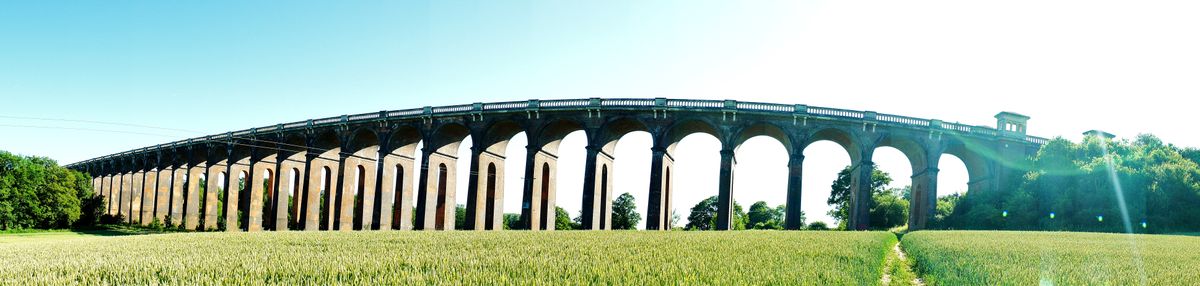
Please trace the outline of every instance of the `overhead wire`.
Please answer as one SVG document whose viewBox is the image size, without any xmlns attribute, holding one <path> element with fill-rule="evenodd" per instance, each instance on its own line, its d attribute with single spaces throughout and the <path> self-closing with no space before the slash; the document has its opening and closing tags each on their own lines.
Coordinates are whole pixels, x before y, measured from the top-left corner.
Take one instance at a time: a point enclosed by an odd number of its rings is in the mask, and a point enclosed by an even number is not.
<svg viewBox="0 0 1200 286">
<path fill-rule="evenodd" d="M 204 134 L 203 132 L 192 130 L 136 124 L 91 120 L 86 120 L 58 118 L 14 116 L 8 115 L 0 115 L 0 118 L 27 120 L 49 121 L 83 123 L 120 126 L 153 129 L 172 131 L 184 132 L 196 134 Z M 228 143 L 236 145 L 248 147 L 269 149 L 277 151 L 283 151 L 297 153 L 311 150 L 323 153 L 333 150 L 333 148 L 322 148 L 298 145 L 284 142 L 241 136 L 232 136 L 232 138 L 279 145 L 300 148 L 300 150 L 286 149 L 282 147 L 277 147 L 249 144 L 233 141 Z M 169 135 L 157 133 L 150 133 L 130 131 L 74 127 L 8 124 L 4 124 L 0 123 L 0 127 L 32 128 L 39 129 L 51 129 L 85 131 L 131 134 L 175 138 L 179 137 L 176 135 Z M 379 159 L 366 157 L 355 155 L 349 155 L 352 157 L 373 162 L 379 162 Z M 333 159 L 322 157 L 317 157 L 322 159 L 333 160 Z"/>
</svg>

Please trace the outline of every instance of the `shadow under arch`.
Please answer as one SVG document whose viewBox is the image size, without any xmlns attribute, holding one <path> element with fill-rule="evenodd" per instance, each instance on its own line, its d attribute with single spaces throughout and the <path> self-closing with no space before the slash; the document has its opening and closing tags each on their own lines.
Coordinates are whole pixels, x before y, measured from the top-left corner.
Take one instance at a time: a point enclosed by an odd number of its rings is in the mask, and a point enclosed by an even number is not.
<svg viewBox="0 0 1200 286">
<path fill-rule="evenodd" d="M 381 191 L 376 193 L 376 182 L 377 160 L 379 156 L 380 145 L 381 141 L 377 132 L 369 128 L 359 128 L 353 132 L 347 143 L 345 153 L 349 153 L 342 165 L 344 177 L 341 197 L 350 198 L 343 201 L 340 207 L 344 209 L 352 209 L 350 228 L 357 230 L 366 229 L 378 229 L 378 222 L 380 209 L 376 199 L 382 197 Z"/>
<path fill-rule="evenodd" d="M 275 225 L 275 230 L 315 230 L 315 226 L 307 222 L 310 215 L 310 209 L 315 209 L 315 203 L 318 199 L 314 193 L 310 193 L 306 185 L 308 181 L 306 167 L 308 152 L 305 138 L 297 134 L 292 134 L 283 138 L 280 145 L 278 156 L 280 169 L 295 173 L 289 175 L 287 188 L 290 192 L 278 192 L 274 201 L 276 202 Z"/>
<path fill-rule="evenodd" d="M 325 130 L 310 139 L 310 154 L 308 159 L 310 168 L 309 181 L 309 192 L 317 198 L 320 210 L 311 222 L 319 226 L 320 230 L 335 230 L 340 228 L 341 220 L 341 195 L 335 190 L 341 178 L 338 173 L 338 168 L 340 164 L 341 140 L 334 130 Z"/>
<path fill-rule="evenodd" d="M 581 228 L 600 230 L 612 228 L 612 203 L 616 196 L 613 191 L 615 187 L 615 169 L 617 147 L 622 138 L 633 132 L 649 132 L 647 125 L 636 117 L 626 116 L 619 116 L 610 119 L 603 123 L 588 141 L 584 168 L 583 189 L 580 214 Z"/>
<path fill-rule="evenodd" d="M 422 163 L 418 189 L 416 222 L 413 229 L 446 230 L 455 230 L 454 219 L 456 211 L 456 207 L 438 207 L 439 202 L 455 203 L 459 148 L 464 140 L 471 136 L 471 129 L 467 126 L 460 123 L 453 122 L 439 125 L 432 130 L 423 142 Z M 444 174 L 441 166 L 446 166 Z"/>
<path fill-rule="evenodd" d="M 532 128 L 533 132 L 528 132 L 529 138 L 529 143 L 527 147 L 526 162 L 522 196 L 521 225 L 523 229 L 540 230 L 554 230 L 556 215 L 556 193 L 559 147 L 565 137 L 574 132 L 581 131 L 585 132 L 585 138 L 590 139 L 589 132 L 580 121 L 569 118 L 554 118 Z"/>
<path fill-rule="evenodd" d="M 912 136 L 907 136 L 899 134 L 885 133 L 875 148 L 876 152 L 883 147 L 889 147 L 900 152 L 909 164 L 910 170 L 909 177 L 911 181 L 909 186 L 908 211 L 906 222 L 910 230 L 917 230 L 926 228 L 926 222 L 936 207 L 937 179 L 937 163 L 938 157 L 930 150 L 928 142 L 922 142 Z M 877 221 L 874 225 L 881 225 Z"/>
<path fill-rule="evenodd" d="M 465 229 L 484 230 L 502 229 L 504 210 L 503 201 L 507 192 L 503 185 L 505 170 L 504 165 L 508 156 L 507 149 L 512 140 L 524 132 L 524 127 L 516 121 L 509 119 L 505 119 L 489 123 L 485 126 L 479 139 L 472 143 L 470 178 L 468 178 L 468 190 L 465 212 Z"/>
<path fill-rule="evenodd" d="M 413 228 L 413 186 L 416 179 L 416 172 L 417 146 L 421 143 L 423 138 L 421 130 L 411 126 L 402 125 L 394 128 L 388 135 L 382 151 L 383 156 L 382 175 L 379 183 L 382 187 L 381 208 L 380 216 L 378 220 L 381 229 L 409 230 Z"/>
</svg>

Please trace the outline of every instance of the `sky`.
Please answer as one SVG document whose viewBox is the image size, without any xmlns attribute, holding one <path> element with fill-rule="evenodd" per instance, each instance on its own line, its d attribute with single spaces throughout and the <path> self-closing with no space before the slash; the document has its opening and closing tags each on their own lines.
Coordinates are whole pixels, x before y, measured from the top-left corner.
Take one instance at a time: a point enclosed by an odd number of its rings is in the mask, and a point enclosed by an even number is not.
<svg viewBox="0 0 1200 286">
<path fill-rule="evenodd" d="M 0 150 L 53 158 L 63 164 L 180 139 L 321 117 L 417 107 L 512 100 L 602 97 L 728 99 L 836 107 L 992 126 L 996 112 L 1007 111 L 1030 115 L 1029 134 L 1078 140 L 1084 130 L 1101 129 L 1126 139 L 1147 132 L 1179 146 L 1200 146 L 1191 117 L 1200 88 L 1200 5 L 1192 1 L 590 1 L 372 1 L 336 2 L 208 1 L 202 2 L 112 1 L 97 2 L 11 1 L 0 4 Z M 769 138 L 754 138 L 739 150 L 733 198 L 746 207 L 756 200 L 781 205 L 786 197 L 786 154 L 781 144 Z M 674 210 L 685 218 L 692 204 L 715 194 L 719 147 L 715 138 L 696 134 L 685 139 L 675 154 L 678 175 Z M 818 142 L 805 151 L 803 209 L 810 220 L 831 221 L 826 203 L 830 183 L 850 159 L 836 143 Z M 636 132 L 620 140 L 615 167 L 616 192 L 634 194 L 643 217 L 648 187 L 650 135 Z M 579 213 L 584 137 L 576 133 L 564 140 L 559 164 L 558 203 L 573 215 Z M 895 179 L 892 188 L 908 185 L 911 172 L 902 154 L 883 147 L 875 153 L 875 163 Z M 940 194 L 965 190 L 965 167 L 951 155 L 941 159 Z M 518 190 L 524 162 L 509 160 L 506 190 Z M 523 138 L 509 145 L 509 157 L 524 158 Z M 520 202 L 509 195 L 505 209 L 514 211 Z"/>
</svg>

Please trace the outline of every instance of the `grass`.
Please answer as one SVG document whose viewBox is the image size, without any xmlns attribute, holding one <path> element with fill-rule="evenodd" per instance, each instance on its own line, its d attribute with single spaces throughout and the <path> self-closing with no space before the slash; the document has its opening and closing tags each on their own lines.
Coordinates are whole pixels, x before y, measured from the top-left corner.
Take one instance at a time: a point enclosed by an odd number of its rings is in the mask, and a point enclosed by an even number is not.
<svg viewBox="0 0 1200 286">
<path fill-rule="evenodd" d="M 902 244 L 909 257 L 916 262 L 916 270 L 928 284 L 937 285 L 1192 285 L 1200 280 L 1200 237 L 1160 235 L 1133 235 L 1094 233 L 975 231 L 919 231 L 904 235 Z"/>
<path fill-rule="evenodd" d="M 85 230 L 16 230 L 0 231 L 0 244 L 22 242 L 28 242 L 69 240 L 81 238 L 118 236 L 148 234 L 163 233 L 163 231 L 158 231 L 136 226 L 113 225 L 95 229 Z"/>
<path fill-rule="evenodd" d="M 770 231 L 706 232 L 584 231 L 530 232 L 522 231 L 476 232 L 458 231 L 454 232 L 316 232 L 188 233 L 129 236 L 82 236 L 69 239 L 32 240 L 0 244 L 0 284 L 276 284 L 517 284 L 569 285 L 590 284 L 794 284 L 817 285 L 880 285 L 886 260 L 896 241 L 894 234 L 883 232 L 786 232 Z"/>
</svg>

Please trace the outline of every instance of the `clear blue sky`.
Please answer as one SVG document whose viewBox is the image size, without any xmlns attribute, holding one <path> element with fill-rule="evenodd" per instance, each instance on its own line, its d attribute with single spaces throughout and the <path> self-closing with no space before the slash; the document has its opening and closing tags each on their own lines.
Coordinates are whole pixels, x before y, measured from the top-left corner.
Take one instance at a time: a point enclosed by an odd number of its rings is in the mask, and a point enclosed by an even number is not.
<svg viewBox="0 0 1200 286">
<path fill-rule="evenodd" d="M 1079 132 L 1097 127 L 1126 138 L 1147 131 L 1179 145 L 1200 146 L 1190 119 L 1200 87 L 1199 8 L 1189 1 L 1006 1 L 1002 3 L 955 1 L 511 1 L 415 1 L 295 2 L 233 1 L 177 2 L 123 1 L 87 2 L 15 1 L 0 4 L 0 117 L 0 149 L 50 157 L 66 163 L 184 138 L 319 117 L 424 106 L 540 98 L 634 97 L 712 98 L 807 104 L 882 112 L 992 126 L 994 113 L 1008 110 L 1033 116 L 1029 129 L 1034 135 L 1078 137 Z M 740 154 L 738 200 L 782 203 L 785 178 L 778 143 L 759 139 L 750 153 Z M 849 161 L 835 146 L 817 146 L 806 162 L 806 213 L 821 213 L 822 194 L 836 170 Z M 619 157 L 618 172 L 618 190 L 628 189 L 644 201 L 645 179 L 633 178 L 646 163 L 638 156 Z M 703 137 L 683 146 L 677 157 L 694 152 L 697 179 L 714 172 L 716 155 Z M 907 185 L 903 157 L 894 152 L 877 156 L 877 163 Z M 19 119 L 12 117 L 42 117 L 113 122 L 196 131 L 189 132 L 72 122 Z M 675 205 L 685 207 L 715 192 L 708 181 L 679 187 L 702 190 Z M 635 137 L 626 153 L 646 151 Z M 943 167 L 943 176 L 962 177 L 954 167 Z M 102 129 L 127 133 L 28 127 Z M 559 185 L 560 194 L 579 187 Z"/>
</svg>

